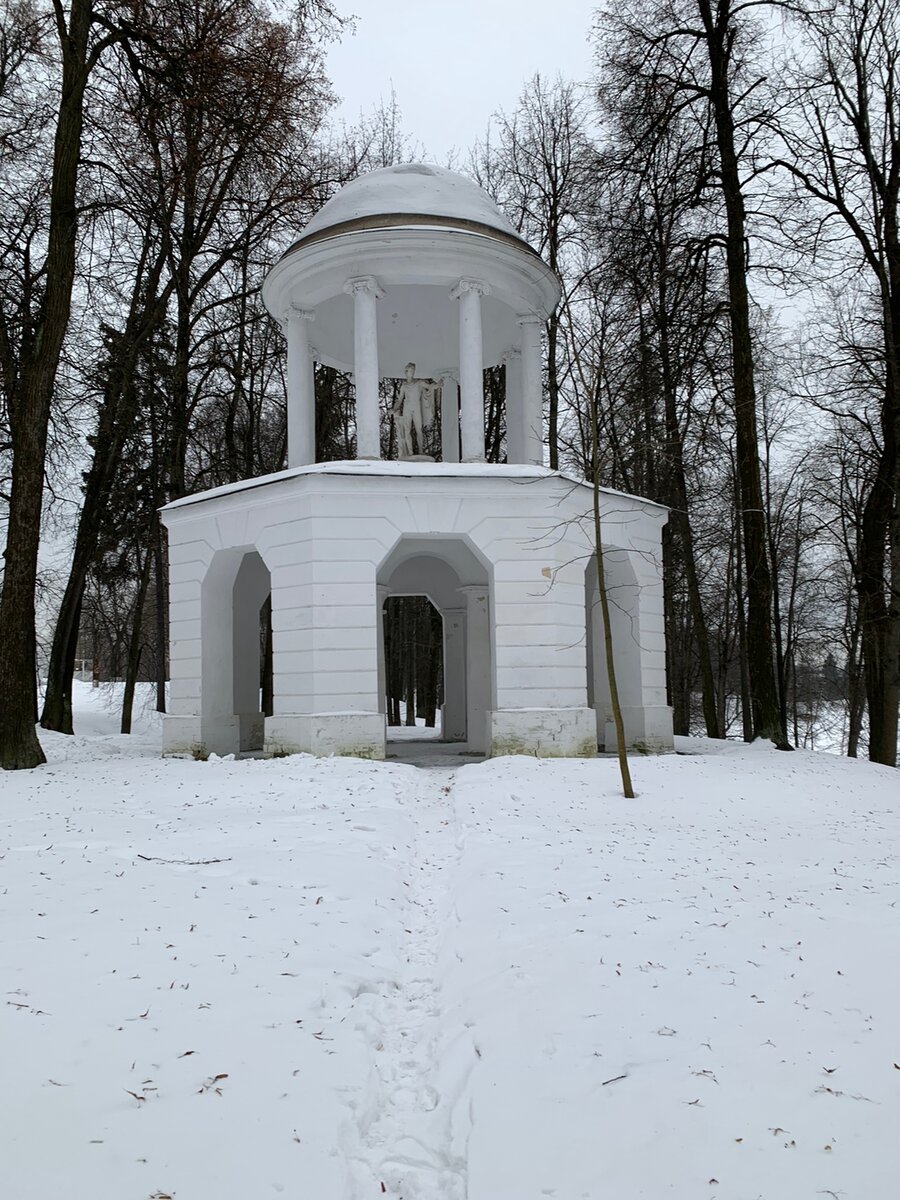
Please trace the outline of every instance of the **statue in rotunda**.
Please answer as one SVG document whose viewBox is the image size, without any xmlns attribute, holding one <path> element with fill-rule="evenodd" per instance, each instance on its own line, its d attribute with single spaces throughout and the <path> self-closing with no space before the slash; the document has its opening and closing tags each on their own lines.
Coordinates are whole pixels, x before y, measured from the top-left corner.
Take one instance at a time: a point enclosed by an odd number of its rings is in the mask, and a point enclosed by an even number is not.
<svg viewBox="0 0 900 1200">
<path fill-rule="evenodd" d="M 401 386 L 392 410 L 397 432 L 398 458 L 425 456 L 424 431 L 433 425 L 435 418 L 436 398 L 440 388 L 440 380 L 415 377 L 416 364 L 411 362 L 406 365 L 404 382 Z M 415 447 L 413 441 L 413 430 L 416 437 Z"/>
</svg>

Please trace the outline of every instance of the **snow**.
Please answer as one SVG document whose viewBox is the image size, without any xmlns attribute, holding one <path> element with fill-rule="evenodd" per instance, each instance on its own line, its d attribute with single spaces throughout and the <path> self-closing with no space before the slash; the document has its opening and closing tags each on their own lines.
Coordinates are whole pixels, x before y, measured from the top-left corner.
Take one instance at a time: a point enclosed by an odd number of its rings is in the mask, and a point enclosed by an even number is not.
<svg viewBox="0 0 900 1200">
<path fill-rule="evenodd" d="M 437 462 L 431 463 L 394 460 L 342 460 L 325 463 L 310 464 L 219 486 L 172 501 L 163 507 L 163 512 L 214 498 L 243 492 L 307 475 L 368 476 L 391 476 L 403 478 L 433 478 L 454 477 L 529 480 L 560 478 L 580 487 L 590 487 L 585 481 L 567 473 L 527 464 L 450 463 Z M 625 498 L 646 508 L 660 510 L 665 507 L 655 502 L 614 489 L 602 487 L 598 490 L 603 495 Z"/>
<path fill-rule="evenodd" d="M 485 192 L 472 180 L 437 165 L 409 163 L 390 166 L 369 172 L 345 185 L 326 203 L 306 226 L 301 236 L 305 237 L 351 220 L 397 214 L 405 214 L 452 218 L 483 224 L 520 239 L 519 233 Z"/>
<path fill-rule="evenodd" d="M 896 1194 L 900 1110 L 898 773 L 832 756 L 690 740 L 679 755 L 632 760 L 638 800 L 620 798 L 614 762 L 505 758 L 456 768 L 299 757 L 270 760 L 160 760 L 156 718 L 144 715 L 133 738 L 120 737 L 99 693 L 77 684 L 77 737 L 44 736 L 48 765 L 2 777 L 2 1029 L 4 1085 L 0 1093 L 0 1180 L 10 1197 L 127 1200 L 286 1196 L 334 1200 L 555 1200 L 885 1198 Z"/>
</svg>

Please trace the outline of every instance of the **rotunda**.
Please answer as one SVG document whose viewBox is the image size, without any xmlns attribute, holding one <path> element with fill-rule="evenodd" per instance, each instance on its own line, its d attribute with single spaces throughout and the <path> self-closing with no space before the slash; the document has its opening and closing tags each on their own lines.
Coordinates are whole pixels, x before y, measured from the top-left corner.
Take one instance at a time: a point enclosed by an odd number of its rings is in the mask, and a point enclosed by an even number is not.
<svg viewBox="0 0 900 1200">
<path fill-rule="evenodd" d="M 327 202 L 270 271 L 263 285 L 263 301 L 287 337 L 288 467 L 279 473 L 186 497 L 162 509 L 169 536 L 171 703 L 164 725 L 164 752 L 341 753 L 383 758 L 386 744 L 383 607 L 390 595 L 426 595 L 443 620 L 443 739 L 471 753 L 591 754 L 613 743 L 591 536 L 591 488 L 543 465 L 542 331 L 560 296 L 559 280 L 476 183 L 435 165 L 405 164 L 372 172 L 349 183 Z M 649 501 L 606 491 L 602 498 L 616 660 L 628 741 L 654 750 L 671 747 L 671 714 L 666 706 L 660 546 L 667 511 Z M 316 464 L 316 362 L 353 375 L 356 411 L 355 460 Z M 485 463 L 484 368 L 503 364 L 506 463 Z M 383 460 L 382 385 L 393 379 L 396 458 Z M 271 696 L 261 699 L 260 611 L 271 607 Z"/>
<path fill-rule="evenodd" d="M 414 362 L 419 377 L 441 381 L 441 457 L 444 462 L 484 461 L 483 369 L 503 363 L 506 367 L 507 462 L 542 464 L 541 330 L 561 296 L 557 278 L 475 183 L 446 169 L 417 163 L 379 169 L 345 186 L 319 212 L 266 278 L 262 295 L 271 314 L 285 321 L 289 367 L 289 466 L 303 466 L 315 460 L 313 359 L 354 374 L 356 396 L 357 458 L 380 458 L 379 389 L 381 377 L 403 378 L 407 363 Z"/>
</svg>

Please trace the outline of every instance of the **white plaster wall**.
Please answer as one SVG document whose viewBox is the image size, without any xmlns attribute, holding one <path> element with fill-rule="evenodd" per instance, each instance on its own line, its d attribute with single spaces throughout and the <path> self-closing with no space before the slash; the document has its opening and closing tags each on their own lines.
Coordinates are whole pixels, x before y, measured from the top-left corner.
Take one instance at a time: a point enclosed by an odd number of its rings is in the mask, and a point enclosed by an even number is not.
<svg viewBox="0 0 900 1200">
<path fill-rule="evenodd" d="M 379 713 L 376 572 L 401 537 L 464 537 L 488 570 L 494 632 L 489 704 L 495 709 L 583 709 L 587 704 L 585 570 L 590 554 L 590 489 L 542 469 L 504 468 L 417 470 L 413 465 L 345 463 L 270 476 L 265 485 L 232 486 L 164 509 L 170 544 L 172 713 L 185 718 L 201 714 L 201 584 L 216 551 L 255 546 L 271 574 L 275 714 Z M 636 600 L 641 624 L 640 682 L 635 684 L 635 701 L 666 704 L 658 541 L 665 511 L 632 498 L 610 493 L 603 498 L 605 538 L 628 551 L 639 583 Z"/>
</svg>

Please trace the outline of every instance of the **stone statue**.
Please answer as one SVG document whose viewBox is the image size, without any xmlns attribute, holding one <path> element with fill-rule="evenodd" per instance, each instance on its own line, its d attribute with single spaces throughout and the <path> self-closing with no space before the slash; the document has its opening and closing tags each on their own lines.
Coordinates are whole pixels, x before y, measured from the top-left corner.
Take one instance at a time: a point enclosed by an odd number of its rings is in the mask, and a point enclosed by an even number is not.
<svg viewBox="0 0 900 1200">
<path fill-rule="evenodd" d="M 405 369 L 405 380 L 400 389 L 392 410 L 397 432 L 398 458 L 405 458 L 417 455 L 424 456 L 424 430 L 434 422 L 436 392 L 440 387 L 440 382 L 432 378 L 415 378 L 416 363 L 409 362 Z M 416 434 L 416 447 L 414 447 L 412 435 L 414 429 Z"/>
</svg>

